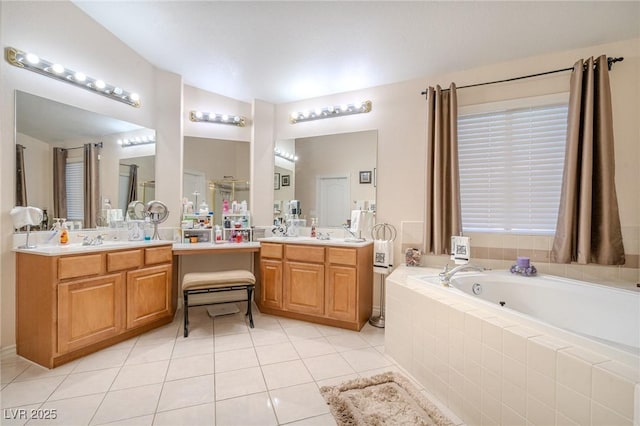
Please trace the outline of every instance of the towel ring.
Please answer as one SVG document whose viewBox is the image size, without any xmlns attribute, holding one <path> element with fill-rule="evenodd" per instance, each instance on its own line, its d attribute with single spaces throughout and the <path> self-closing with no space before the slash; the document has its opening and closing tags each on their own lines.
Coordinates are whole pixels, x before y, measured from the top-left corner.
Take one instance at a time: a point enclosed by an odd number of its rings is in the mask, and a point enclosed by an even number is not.
<svg viewBox="0 0 640 426">
<path fill-rule="evenodd" d="M 375 225 L 372 229 L 371 234 L 373 240 L 378 240 L 395 241 L 397 234 L 396 228 L 392 225 L 387 223 L 384 223 Z M 390 238 L 387 238 L 387 234 L 388 234 Z"/>
</svg>

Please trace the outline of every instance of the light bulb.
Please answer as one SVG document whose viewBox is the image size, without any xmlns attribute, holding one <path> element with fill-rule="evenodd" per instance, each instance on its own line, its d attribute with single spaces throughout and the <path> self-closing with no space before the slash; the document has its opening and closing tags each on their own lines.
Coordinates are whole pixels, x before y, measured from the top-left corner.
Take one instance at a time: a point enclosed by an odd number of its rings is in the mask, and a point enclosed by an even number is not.
<svg viewBox="0 0 640 426">
<path fill-rule="evenodd" d="M 138 94 L 136 93 L 131 93 L 129 96 L 130 99 L 135 102 L 139 101 L 140 98 Z"/>
<path fill-rule="evenodd" d="M 122 145 L 123 143 L 124 142 L 120 139 L 117 140 L 118 145 Z"/>
<path fill-rule="evenodd" d="M 308 110 L 304 110 L 302 113 L 303 117 L 308 118 L 310 114 Z"/>
<path fill-rule="evenodd" d="M 40 61 L 40 60 L 38 56 L 32 53 L 28 53 L 26 56 L 26 59 L 29 63 L 34 64 L 34 65 L 39 63 Z"/>
<path fill-rule="evenodd" d="M 202 112 L 198 111 L 196 111 L 195 114 L 196 118 L 201 119 L 203 116 Z"/>
<path fill-rule="evenodd" d="M 322 110 L 320 108 L 317 108 L 316 110 L 315 108 L 315 112 L 316 116 L 320 116 L 322 114 Z"/>
<path fill-rule="evenodd" d="M 240 123 L 240 118 L 239 116 L 235 116 L 234 118 L 234 122 L 238 123 L 239 121 Z"/>
<path fill-rule="evenodd" d="M 297 120 L 298 118 L 298 113 L 294 112 L 290 113 L 290 116 L 291 120 Z"/>
<path fill-rule="evenodd" d="M 341 111 L 346 112 L 348 108 L 348 106 L 346 105 L 341 105 L 340 108 Z"/>
<path fill-rule="evenodd" d="M 113 93 L 119 96 L 123 94 L 123 89 L 119 87 L 115 87 L 113 90 Z"/>
<path fill-rule="evenodd" d="M 298 160 L 298 156 L 294 156 L 293 160 L 294 158 L 294 161 L 296 161 Z"/>
<path fill-rule="evenodd" d="M 101 90 L 105 88 L 106 86 L 105 82 L 101 80 L 96 80 L 94 83 L 94 84 L 96 88 Z"/>
<path fill-rule="evenodd" d="M 79 82 L 83 82 L 86 80 L 86 76 L 84 73 L 80 72 L 76 72 L 74 75 L 74 79 Z"/>
<path fill-rule="evenodd" d="M 227 114 L 223 114 L 225 115 L 222 115 L 222 121 L 228 121 L 229 116 Z"/>
<path fill-rule="evenodd" d="M 59 64 L 53 64 L 51 68 L 53 72 L 54 72 L 57 74 L 62 74 L 64 71 L 65 70 L 63 66 Z"/>
</svg>

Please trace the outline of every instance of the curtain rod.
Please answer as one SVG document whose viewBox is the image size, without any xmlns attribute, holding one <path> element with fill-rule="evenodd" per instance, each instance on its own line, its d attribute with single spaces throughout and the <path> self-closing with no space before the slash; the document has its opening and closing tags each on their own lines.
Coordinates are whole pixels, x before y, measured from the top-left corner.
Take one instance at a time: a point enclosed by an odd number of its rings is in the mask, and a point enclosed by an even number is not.
<svg viewBox="0 0 640 426">
<path fill-rule="evenodd" d="M 480 86 L 513 81 L 529 78 L 545 75 L 562 72 L 573 70 L 574 66 L 571 67 L 538 73 L 505 79 L 487 82 L 473 84 L 457 87 L 457 89 L 461 89 Z M 625 58 L 621 57 L 614 58 L 608 57 L 607 62 L 608 69 L 611 70 L 613 63 L 620 62 Z M 428 92 L 427 89 L 420 94 L 426 96 Z M 442 91 L 447 91 L 450 89 L 442 89 Z"/>
<path fill-rule="evenodd" d="M 84 148 L 84 146 L 77 146 L 79 147 L 65 148 L 62 149 L 66 150 L 72 150 Z M 102 148 L 103 146 L 103 142 L 101 142 L 93 144 L 95 147 Z"/>
</svg>

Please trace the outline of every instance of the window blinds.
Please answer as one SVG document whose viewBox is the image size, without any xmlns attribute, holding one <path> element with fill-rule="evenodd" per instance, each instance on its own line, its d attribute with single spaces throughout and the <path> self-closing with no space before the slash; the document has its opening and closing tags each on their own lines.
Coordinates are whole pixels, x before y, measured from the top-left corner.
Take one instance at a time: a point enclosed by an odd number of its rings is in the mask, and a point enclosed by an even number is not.
<svg viewBox="0 0 640 426">
<path fill-rule="evenodd" d="M 562 178 L 567 124 L 568 105 L 563 103 L 464 115 L 460 115 L 458 121 L 459 162 L 460 174 L 462 221 L 464 231 L 553 234 L 556 226 Z"/>
<path fill-rule="evenodd" d="M 83 162 L 67 162 L 66 167 L 66 186 L 67 208 L 67 219 L 77 221 L 75 220 L 84 221 L 84 187 L 83 183 L 84 179 L 84 171 Z"/>
</svg>

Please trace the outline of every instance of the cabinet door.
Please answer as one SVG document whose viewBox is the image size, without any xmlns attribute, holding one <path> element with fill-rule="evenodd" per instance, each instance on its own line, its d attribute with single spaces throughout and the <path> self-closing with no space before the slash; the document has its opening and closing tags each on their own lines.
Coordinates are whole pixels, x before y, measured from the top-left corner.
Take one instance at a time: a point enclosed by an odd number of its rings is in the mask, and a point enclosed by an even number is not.
<svg viewBox="0 0 640 426">
<path fill-rule="evenodd" d="M 330 265 L 328 268 L 327 293 L 326 315 L 337 320 L 352 321 L 357 321 L 357 290 L 356 271 L 355 267 L 351 267 Z"/>
<path fill-rule="evenodd" d="M 284 295 L 284 307 L 287 311 L 316 315 L 322 315 L 324 312 L 324 265 L 320 264 L 289 262 L 285 262 L 285 273 L 283 289 Z"/>
<path fill-rule="evenodd" d="M 260 271 L 261 281 L 259 298 L 261 306 L 277 309 L 282 309 L 282 289 L 283 279 L 282 270 L 283 266 L 281 261 L 265 259 L 261 259 L 260 264 Z"/>
<path fill-rule="evenodd" d="M 128 329 L 137 327 L 164 317 L 171 315 L 171 265 L 161 265 L 128 272 L 127 273 L 126 310 L 126 325 Z"/>
<path fill-rule="evenodd" d="M 116 335 L 122 331 L 124 314 L 122 310 L 124 299 L 124 290 L 122 274 L 113 274 L 100 277 L 62 283 L 58 285 L 58 353 L 65 353 L 98 342 Z"/>
</svg>

